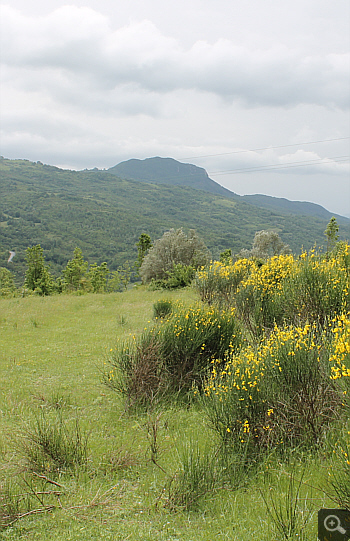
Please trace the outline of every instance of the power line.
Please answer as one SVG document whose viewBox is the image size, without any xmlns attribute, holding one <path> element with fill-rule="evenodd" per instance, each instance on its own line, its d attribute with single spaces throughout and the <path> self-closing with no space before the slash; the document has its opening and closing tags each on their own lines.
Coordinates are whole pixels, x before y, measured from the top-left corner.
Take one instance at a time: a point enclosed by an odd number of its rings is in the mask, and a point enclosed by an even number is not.
<svg viewBox="0 0 350 541">
<path fill-rule="evenodd" d="M 292 144 L 276 146 L 272 146 L 253 149 L 226 152 L 222 153 L 206 155 L 192 156 L 184 158 L 179 158 L 179 160 L 183 160 L 203 158 L 210 157 L 222 156 L 236 154 L 251 152 L 255 152 L 264 150 L 268 150 L 285 148 L 303 145 L 307 145 L 314 144 L 329 142 L 345 140 L 350 139 L 349 135 L 348 137 L 344 137 L 331 139 L 322 140 L 306 142 L 303 142 Z"/>
<path fill-rule="evenodd" d="M 229 170 L 221 171 L 208 172 L 208 174 L 213 175 L 221 175 L 237 173 L 248 172 L 257 172 L 266 170 L 283 169 L 287 169 L 297 167 L 310 166 L 324 164 L 326 165 L 332 162 L 325 162 L 324 159 L 318 159 L 316 160 L 305 161 L 299 162 L 290 162 L 283 164 L 272 164 L 264 166 L 249 167 Z M 349 156 L 342 156 L 338 157 L 326 158 L 336 163 L 340 163 L 345 162 L 349 160 Z"/>
</svg>

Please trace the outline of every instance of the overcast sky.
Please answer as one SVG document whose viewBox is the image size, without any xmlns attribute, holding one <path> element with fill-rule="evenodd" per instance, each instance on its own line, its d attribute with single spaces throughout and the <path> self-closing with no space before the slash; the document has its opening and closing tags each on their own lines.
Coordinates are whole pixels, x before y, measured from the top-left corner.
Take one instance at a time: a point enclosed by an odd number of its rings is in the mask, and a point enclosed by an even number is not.
<svg viewBox="0 0 350 541">
<path fill-rule="evenodd" d="M 72 169 L 107 168 L 129 158 L 169 157 L 204 167 L 214 180 L 238 194 L 258 193 L 318 203 L 335 213 L 350 216 L 349 117 L 350 59 L 350 1 L 343 0 L 128 0 L 119 3 L 115 0 L 10 0 L 1 7 L 1 154 L 8 158 L 24 158 Z"/>
</svg>

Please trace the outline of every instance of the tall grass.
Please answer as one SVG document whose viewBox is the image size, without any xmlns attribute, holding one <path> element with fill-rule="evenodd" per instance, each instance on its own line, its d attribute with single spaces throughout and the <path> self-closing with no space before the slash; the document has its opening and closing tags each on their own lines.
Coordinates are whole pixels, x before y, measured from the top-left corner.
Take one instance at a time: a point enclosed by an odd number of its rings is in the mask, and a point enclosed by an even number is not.
<svg viewBox="0 0 350 541">
<path fill-rule="evenodd" d="M 82 432 L 79 420 L 77 417 L 70 422 L 64 418 L 61 410 L 57 410 L 52 416 L 43 411 L 38 415 L 33 423 L 25 428 L 23 436 L 19 441 L 20 451 L 23 455 L 29 468 L 37 472 L 57 473 L 59 474 L 68 470 L 74 471 L 80 468 L 86 468 L 88 459 L 88 435 Z"/>
</svg>

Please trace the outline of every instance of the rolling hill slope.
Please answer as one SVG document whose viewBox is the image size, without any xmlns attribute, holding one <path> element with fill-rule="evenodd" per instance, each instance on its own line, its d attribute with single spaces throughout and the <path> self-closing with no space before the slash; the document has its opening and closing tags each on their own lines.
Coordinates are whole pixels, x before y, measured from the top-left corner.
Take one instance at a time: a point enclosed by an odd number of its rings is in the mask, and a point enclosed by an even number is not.
<svg viewBox="0 0 350 541">
<path fill-rule="evenodd" d="M 278 231 L 283 241 L 290 244 L 294 252 L 299 252 L 302 245 L 307 248 L 324 243 L 324 231 L 329 220 L 317 217 L 277 213 L 270 210 L 253 206 L 236 197 L 227 198 L 204 191 L 184 186 L 166 185 L 122 179 L 107 171 L 71 171 L 23 160 L 0 159 L 0 265 L 12 269 L 15 273 L 18 281 L 22 280 L 25 268 L 25 249 L 29 246 L 40 243 L 53 272 L 58 274 L 72 256 L 74 247 L 79 246 L 90 263 L 106 261 L 111 269 L 115 269 L 126 260 L 135 261 L 137 253 L 135 245 L 141 233 L 149 233 L 152 239 L 158 239 L 167 229 L 182 227 L 186 230 L 192 228 L 196 229 L 216 258 L 225 248 L 230 248 L 235 252 L 251 246 L 255 231 L 263 229 L 274 229 Z M 341 226 L 341 238 L 350 238 L 350 226 Z M 8 250 L 17 251 L 12 263 L 7 264 Z"/>
</svg>

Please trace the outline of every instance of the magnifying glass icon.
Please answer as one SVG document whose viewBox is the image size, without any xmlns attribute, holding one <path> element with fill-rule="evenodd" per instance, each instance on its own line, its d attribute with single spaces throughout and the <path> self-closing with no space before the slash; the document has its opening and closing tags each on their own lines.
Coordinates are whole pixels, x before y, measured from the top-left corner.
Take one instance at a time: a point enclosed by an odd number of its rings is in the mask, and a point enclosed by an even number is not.
<svg viewBox="0 0 350 541">
<path fill-rule="evenodd" d="M 346 534 L 346 530 L 341 526 L 340 518 L 335 515 L 328 515 L 324 520 L 324 527 L 325 527 L 327 531 L 331 532 L 338 531 L 342 534 Z"/>
</svg>

